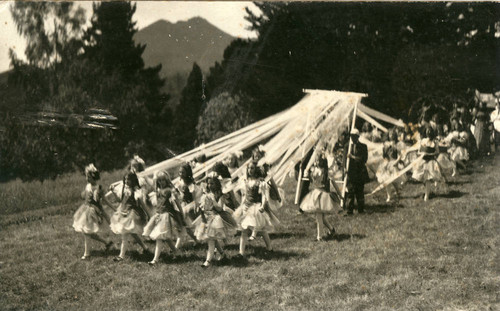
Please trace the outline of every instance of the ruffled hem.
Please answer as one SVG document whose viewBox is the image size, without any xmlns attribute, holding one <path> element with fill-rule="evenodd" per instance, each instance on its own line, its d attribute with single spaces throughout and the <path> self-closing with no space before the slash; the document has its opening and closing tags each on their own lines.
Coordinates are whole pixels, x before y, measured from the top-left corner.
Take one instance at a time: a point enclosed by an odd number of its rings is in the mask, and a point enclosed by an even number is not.
<svg viewBox="0 0 500 311">
<path fill-rule="evenodd" d="M 452 149 L 450 153 L 450 158 L 454 161 L 468 161 L 469 159 L 469 155 L 467 149 L 463 147 L 457 147 L 453 149 Z"/>
<path fill-rule="evenodd" d="M 314 189 L 305 196 L 300 205 L 301 210 L 306 213 L 319 213 L 332 214 L 338 212 L 340 209 L 340 204 L 336 203 L 328 192 L 318 189 Z"/>
<path fill-rule="evenodd" d="M 377 181 L 380 185 L 381 184 L 392 178 L 400 172 L 400 170 L 392 163 L 388 163 L 390 164 L 381 164 L 381 165 L 377 171 L 376 175 Z M 391 182 L 395 184 L 403 183 L 407 181 L 407 178 L 405 174 L 403 174 L 395 180 Z"/>
<path fill-rule="evenodd" d="M 272 212 L 260 211 L 261 203 L 256 203 L 249 206 L 242 205 L 235 211 L 234 216 L 235 219 L 238 224 L 238 229 L 241 230 L 251 229 L 251 230 L 271 232 L 275 230 L 275 225 L 279 225 L 279 221 L 276 217 L 272 217 Z"/>
<path fill-rule="evenodd" d="M 204 241 L 212 239 L 224 239 L 229 237 L 235 234 L 236 232 L 237 225 L 230 212 L 226 211 L 222 211 L 219 215 L 209 216 L 206 223 L 205 223 L 200 215 L 193 223 L 196 228 L 194 232 L 195 237 L 200 241 Z"/>
<path fill-rule="evenodd" d="M 110 220 L 111 224 L 110 226 L 112 231 L 116 234 L 137 234 L 141 235 L 144 231 L 144 221 L 135 211 L 131 210 L 126 215 L 119 212 L 115 212 Z"/>
<path fill-rule="evenodd" d="M 104 224 L 103 217 L 97 212 L 96 207 L 86 204 L 82 204 L 75 213 L 73 217 L 73 227 L 76 232 L 80 232 L 88 234 L 97 233 L 104 230 Z"/>
<path fill-rule="evenodd" d="M 152 217 L 144 228 L 143 236 L 148 237 L 153 240 L 168 240 L 168 239 L 172 240 L 177 239 L 181 232 L 182 228 L 174 219 L 169 213 L 163 213 L 161 214 L 156 214 Z"/>
<path fill-rule="evenodd" d="M 413 171 L 412 178 L 416 180 L 421 182 L 428 181 L 441 181 L 444 179 L 442 174 L 441 173 L 439 166 L 436 160 L 431 160 L 429 161 L 424 161 Z"/>
<path fill-rule="evenodd" d="M 453 173 L 456 168 L 456 166 L 455 162 L 451 160 L 449 155 L 444 153 L 442 153 L 438 155 L 437 161 L 441 169 L 443 175 L 450 177 Z"/>
</svg>

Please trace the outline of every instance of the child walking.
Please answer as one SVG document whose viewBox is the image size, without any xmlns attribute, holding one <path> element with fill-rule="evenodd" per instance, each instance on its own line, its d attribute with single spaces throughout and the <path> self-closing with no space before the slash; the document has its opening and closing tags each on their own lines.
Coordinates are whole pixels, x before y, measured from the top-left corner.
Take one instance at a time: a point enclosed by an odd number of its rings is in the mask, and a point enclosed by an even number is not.
<svg viewBox="0 0 500 311">
<path fill-rule="evenodd" d="M 427 127 L 425 131 L 425 138 L 421 139 L 419 150 L 419 154 L 424 154 L 422 162 L 413 170 L 412 178 L 424 184 L 424 201 L 428 201 L 430 197 L 431 186 L 432 182 L 444 181 L 444 179 L 437 161 L 436 162 L 436 158 L 439 152 L 437 144 L 435 140 L 436 136 L 434 131 L 431 127 Z"/>
<path fill-rule="evenodd" d="M 265 196 L 263 196 L 263 185 L 264 181 L 258 176 L 260 176 L 256 162 L 250 162 L 247 168 L 246 177 L 247 178 L 242 181 L 244 189 L 244 196 L 242 200 L 242 204 L 235 210 L 234 217 L 238 225 L 238 229 L 241 230 L 240 247 L 238 258 L 243 259 L 245 258 L 245 250 L 249 231 L 261 232 L 265 242 L 267 251 L 272 251 L 271 241 L 268 233 L 274 230 L 274 225 L 268 213 L 265 213 L 264 207 L 265 205 Z"/>
<path fill-rule="evenodd" d="M 118 262 L 125 259 L 127 242 L 129 235 L 133 237 L 136 242 L 140 244 L 144 252 L 149 252 L 146 246 L 140 238 L 147 220 L 147 215 L 144 209 L 145 204 L 145 199 L 142 192 L 140 191 L 139 182 L 136 174 L 132 172 L 128 172 L 123 179 L 123 185 L 121 202 L 117 210 L 113 215 L 110 224 L 111 230 L 116 234 L 121 235 L 122 239 L 121 247 L 119 256 L 113 259 Z"/>
<path fill-rule="evenodd" d="M 227 205 L 229 197 L 223 194 L 221 183 L 217 177 L 207 177 L 207 193 L 204 194 L 201 200 L 200 207 L 201 214 L 194 222 L 196 228 L 195 232 L 196 238 L 200 241 L 207 241 L 208 247 L 206 260 L 201 267 L 207 267 L 211 265 L 214 255 L 215 247 L 221 256 L 220 260 L 225 260 L 227 257 L 223 249 L 221 241 L 235 234 L 237 225 L 231 214 L 232 210 Z"/>
<path fill-rule="evenodd" d="M 87 183 L 85 189 L 82 193 L 82 198 L 84 199 L 84 203 L 78 208 L 73 217 L 73 227 L 75 231 L 83 233 L 84 237 L 84 254 L 80 259 L 85 260 L 90 257 L 89 245 L 89 239 L 93 239 L 104 244 L 107 252 L 112 247 L 113 243 L 112 241 L 108 241 L 99 236 L 98 233 L 104 230 L 104 219 L 108 222 L 110 221 L 102 206 L 102 201 L 104 201 L 104 193 L 102 187 L 96 183 L 100 178 L 100 174 L 94 164 L 90 164 L 85 168 L 85 172 Z"/>
<path fill-rule="evenodd" d="M 175 201 L 173 195 L 172 196 L 173 185 L 167 172 L 157 172 L 154 178 L 156 199 L 154 203 L 155 207 L 155 213 L 144 228 L 143 236 L 144 236 L 156 241 L 156 244 L 154 257 L 149 263 L 150 265 L 154 265 L 158 263 L 163 245 L 163 241 L 167 243 L 173 253 L 178 253 L 173 241 L 178 237 L 183 227 L 182 214 L 176 207 Z"/>
<path fill-rule="evenodd" d="M 179 168 L 179 181 L 175 184 L 176 192 L 180 206 L 182 209 L 184 219 L 185 227 L 184 233 L 179 236 L 175 245 L 178 250 L 181 246 L 183 241 L 183 236 L 188 235 L 197 243 L 197 240 L 193 232 L 193 221 L 196 217 L 199 203 L 203 193 L 202 188 L 195 183 L 191 167 L 189 164 L 186 163 Z"/>
<path fill-rule="evenodd" d="M 336 195 L 328 191 L 329 184 L 328 171 L 328 164 L 326 159 L 319 154 L 318 153 L 313 164 L 309 170 L 308 175 L 311 180 L 311 184 L 312 190 L 304 198 L 300 205 L 301 210 L 305 213 L 315 214 L 317 226 L 317 236 L 315 241 L 323 241 L 325 236 L 324 233 L 324 227 L 328 228 L 327 238 L 331 238 L 335 233 L 334 227 L 326 220 L 326 215 L 337 213 L 340 209 L 340 201 Z"/>
</svg>

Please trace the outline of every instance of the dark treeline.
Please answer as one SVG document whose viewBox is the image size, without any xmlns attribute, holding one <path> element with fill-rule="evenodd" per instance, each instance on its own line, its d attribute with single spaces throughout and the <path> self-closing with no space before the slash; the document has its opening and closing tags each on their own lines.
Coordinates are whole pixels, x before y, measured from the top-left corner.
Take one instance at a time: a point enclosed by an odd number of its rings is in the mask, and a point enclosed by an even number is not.
<svg viewBox="0 0 500 311">
<path fill-rule="evenodd" d="M 142 56 L 145 46 L 136 44 L 132 39 L 137 30 L 132 19 L 136 6 L 126 2 L 105 2 L 93 5 L 93 12 L 90 26 L 83 30 L 86 14 L 73 3 L 37 2 L 15 2 L 10 9 L 20 34 L 27 39 L 26 62 L 21 61 L 11 52 L 12 69 L 8 78 L 8 84 L 20 87 L 23 91 L 17 100 L 22 107 L 21 112 L 48 111 L 64 114 L 83 114 L 91 108 L 107 109 L 119 119 L 119 130 L 85 129 L 75 126 L 36 126 L 31 122 L 23 122 L 14 115 L 3 116 L 5 126 L 1 132 L 0 169 L 2 180 L 19 177 L 24 180 L 52 178 L 63 172 L 79 169 L 92 162 L 104 169 L 123 167 L 130 156 L 137 152 L 142 153 L 149 161 L 157 161 L 166 158 L 168 151 L 172 113 L 167 105 L 168 95 L 159 92 L 165 81 L 158 76 L 162 65 L 152 68 L 145 68 Z M 47 27 L 47 20 L 53 27 Z"/>
<path fill-rule="evenodd" d="M 243 99 L 240 104 L 250 109 L 253 119 L 259 119 L 282 110 L 297 102 L 303 96 L 302 89 L 322 89 L 368 93 L 367 104 L 376 109 L 407 121 L 414 121 L 418 118 L 422 105 L 435 104 L 449 110 L 454 103 L 468 105 L 473 104 L 473 91 L 491 92 L 497 90 L 499 85 L 498 64 L 500 36 L 499 3 L 358 3 L 354 2 L 344 3 L 294 3 L 257 3 L 263 15 L 257 16 L 248 11 L 248 19 L 259 37 L 256 41 L 236 40 L 226 49 L 223 61 L 211 68 L 208 84 L 214 95 L 224 92 L 229 92 Z"/>
<path fill-rule="evenodd" d="M 43 178 L 84 165 L 87 161 L 97 161 L 102 168 L 122 166 L 131 154 L 138 152 L 150 162 L 167 158 L 167 148 L 181 152 L 284 109 L 296 103 L 303 96 L 302 89 L 324 89 L 368 93 L 367 105 L 406 121 L 416 121 L 423 105 L 434 104 L 449 110 L 455 104 L 473 106 L 473 91 L 491 92 L 499 89 L 499 79 L 497 66 L 500 35 L 499 4 L 491 2 L 481 3 L 327 3 L 256 3 L 263 15 L 247 12 L 247 19 L 259 37 L 254 40 L 235 39 L 225 51 L 223 60 L 212 67 L 205 81 L 199 67 L 195 63 L 182 93 L 179 106 L 172 111 L 167 104 L 169 96 L 160 92 L 164 82 L 159 76 L 160 67 L 145 68 L 141 56 L 145 47 L 135 44 L 132 39 L 136 29 L 132 19 L 136 6 L 123 2 L 95 4 L 91 26 L 84 30 L 84 14 L 73 8 L 71 3 L 37 3 L 15 2 L 12 11 L 20 33 L 28 39 L 27 63 L 20 62 L 12 53 L 13 72 L 9 75 L 9 84 L 21 85 L 25 91 L 17 100 L 26 111 L 51 110 L 68 113 L 83 113 L 87 108 L 108 108 L 120 121 L 120 129 L 113 132 L 67 129 L 37 128 L 26 126 L 6 126 L 2 134 L 0 169 L 2 177 Z M 54 16 L 57 31 L 49 32 L 36 21 L 47 15 Z"/>
</svg>

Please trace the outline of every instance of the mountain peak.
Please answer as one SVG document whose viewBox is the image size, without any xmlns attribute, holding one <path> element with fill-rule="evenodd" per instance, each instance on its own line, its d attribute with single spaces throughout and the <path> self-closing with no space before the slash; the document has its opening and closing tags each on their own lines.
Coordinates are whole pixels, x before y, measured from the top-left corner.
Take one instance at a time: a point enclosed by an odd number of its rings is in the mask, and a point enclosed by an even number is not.
<svg viewBox="0 0 500 311">
<path fill-rule="evenodd" d="M 190 72 L 193 63 L 195 62 L 206 72 L 216 61 L 220 61 L 223 57 L 223 53 L 226 48 L 234 38 L 210 23 L 202 17 L 197 16 L 184 21 L 179 21 L 174 23 L 164 20 L 159 20 L 140 30 L 135 34 L 134 39 L 137 43 L 145 44 L 146 48 L 142 56 L 146 66 L 155 66 L 162 63 L 162 69 L 161 76 L 166 76 L 178 73 L 186 74 Z"/>
</svg>

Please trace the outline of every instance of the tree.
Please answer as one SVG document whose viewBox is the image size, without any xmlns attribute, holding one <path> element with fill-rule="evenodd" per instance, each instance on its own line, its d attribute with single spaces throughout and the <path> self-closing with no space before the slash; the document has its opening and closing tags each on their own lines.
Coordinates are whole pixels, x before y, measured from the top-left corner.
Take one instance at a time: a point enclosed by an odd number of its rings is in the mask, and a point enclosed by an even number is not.
<svg viewBox="0 0 500 311">
<path fill-rule="evenodd" d="M 12 48 L 9 52 L 13 69 L 9 77 L 9 83 L 21 85 L 25 88 L 24 96 L 26 101 L 35 107 L 48 97 L 56 94 L 61 81 L 67 80 L 61 78 L 60 73 L 65 71 L 57 67 L 64 63 L 70 63 L 82 45 L 80 38 L 83 32 L 82 28 L 85 22 L 85 11 L 80 7 L 75 7 L 71 2 L 15 2 L 10 8 L 11 14 L 20 35 L 25 36 L 27 43 L 25 54 L 28 63 L 19 60 Z"/>
<path fill-rule="evenodd" d="M 220 67 L 214 66 L 208 81 L 219 85 L 210 87 L 219 88 L 217 93 L 227 91 L 233 94 L 241 92 L 255 99 L 252 110 L 258 120 L 292 105 L 303 96 L 302 89 L 306 88 L 361 92 L 368 94 L 367 105 L 397 117 L 405 117 L 415 98 L 402 93 L 413 92 L 416 87 L 421 94 L 432 93 L 438 85 L 443 87 L 437 97 L 453 101 L 452 96 L 465 97 L 469 87 L 484 89 L 498 87 L 500 78 L 495 71 L 499 45 L 500 22 L 496 16 L 500 5 L 496 3 L 426 3 L 410 5 L 403 3 L 306 3 L 295 2 L 291 3 L 257 3 L 262 14 L 247 13 L 251 28 L 259 34 L 258 40 L 234 42 L 226 50 Z M 411 78 L 405 71 L 414 59 L 419 63 L 411 66 L 411 70 L 420 72 Z M 441 77 L 447 78 L 449 82 L 442 84 Z"/>
<path fill-rule="evenodd" d="M 194 64 L 188 78 L 187 83 L 182 92 L 180 103 L 176 108 L 174 119 L 175 120 L 173 133 L 175 133 L 176 142 L 176 146 L 182 150 L 193 148 L 196 135 L 196 127 L 201 110 L 204 102 L 203 93 L 203 78 L 201 69 L 195 62 Z"/>
<path fill-rule="evenodd" d="M 150 146 L 159 143 L 164 144 L 168 143 L 171 112 L 167 105 L 169 97 L 160 91 L 165 81 L 158 76 L 162 65 L 146 69 L 141 56 L 146 46 L 134 43 L 133 37 L 137 30 L 132 18 L 137 6 L 126 2 L 104 2 L 93 5 L 94 14 L 91 21 L 91 25 L 83 37 L 85 44 L 83 57 L 91 70 L 83 88 L 94 97 L 94 105 L 107 108 L 120 119 L 121 136 L 124 143 L 133 149 L 135 145 L 145 145 Z"/>
<path fill-rule="evenodd" d="M 85 12 L 81 7 L 75 8 L 71 2 L 15 2 L 11 7 L 11 14 L 14 21 L 20 34 L 27 38 L 27 45 L 25 54 L 29 64 L 41 68 L 47 68 L 64 58 L 82 34 L 82 27 L 85 22 Z"/>
<path fill-rule="evenodd" d="M 71 124 L 52 124 L 41 127 L 36 120 L 27 120 L 15 116 L 7 118 L 6 122 L 19 125 L 10 127 L 0 134 L 0 140 L 7 143 L 8 156 L 4 156 L 2 149 L 1 169 L 8 167 L 9 177 L 20 177 L 24 180 L 36 178 L 52 178 L 63 172 L 94 162 L 102 168 L 110 169 L 122 166 L 125 154 L 140 147 L 141 156 L 149 160 L 163 160 L 167 155 L 162 152 L 168 144 L 171 112 L 167 105 L 168 96 L 160 92 L 164 82 L 159 76 L 160 66 L 145 69 L 141 56 L 145 46 L 136 45 L 132 39 L 136 31 L 132 18 L 136 6 L 122 2 L 95 4 L 91 25 L 80 38 L 81 32 L 76 31 L 81 11 L 72 9 L 71 3 L 16 3 L 11 11 L 18 23 L 19 29 L 30 41 L 27 49 L 28 63 L 20 62 L 11 51 L 14 69 L 8 81 L 22 86 L 26 89 L 24 103 L 33 111 L 52 111 L 62 115 L 83 114 L 90 108 L 105 108 L 120 119 L 119 131 L 80 128 Z M 46 19 L 54 21 L 55 31 L 46 25 Z"/>
<path fill-rule="evenodd" d="M 237 95 L 232 96 L 227 91 L 211 98 L 202 114 L 200 116 L 196 127 L 197 135 L 196 145 L 206 143 L 231 133 L 253 122 L 249 112 L 242 104 L 241 96 Z"/>
</svg>

